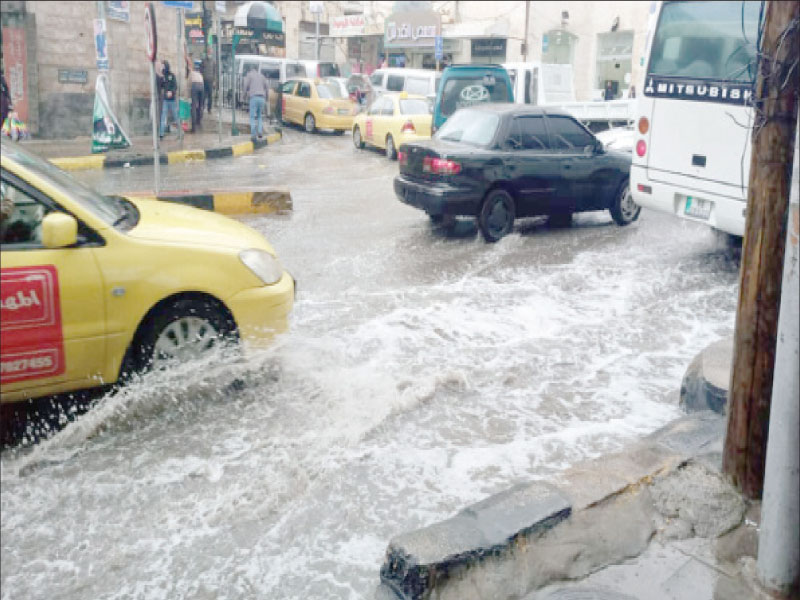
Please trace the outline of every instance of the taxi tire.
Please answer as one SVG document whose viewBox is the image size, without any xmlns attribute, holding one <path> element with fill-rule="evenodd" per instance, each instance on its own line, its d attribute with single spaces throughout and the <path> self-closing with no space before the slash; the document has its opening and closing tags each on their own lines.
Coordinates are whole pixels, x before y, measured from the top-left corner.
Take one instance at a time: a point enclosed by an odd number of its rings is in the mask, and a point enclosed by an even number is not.
<svg viewBox="0 0 800 600">
<path fill-rule="evenodd" d="M 511 195 L 503 189 L 496 189 L 490 191 L 486 196 L 477 215 L 478 224 L 485 241 L 493 243 L 512 232 L 515 216 L 515 203 Z"/>
<path fill-rule="evenodd" d="M 397 157 L 397 150 L 393 138 L 390 133 L 386 138 L 386 155 L 389 160 L 395 160 Z"/>
<path fill-rule="evenodd" d="M 303 123 L 305 131 L 308 133 L 314 133 L 316 130 L 316 126 L 315 119 L 312 113 L 306 113 Z"/>
<path fill-rule="evenodd" d="M 357 125 L 353 130 L 353 142 L 356 149 L 364 149 L 365 145 L 361 136 L 360 129 Z"/>
<path fill-rule="evenodd" d="M 133 375 L 139 373 L 145 373 L 152 370 L 154 347 L 162 332 L 171 324 L 184 317 L 197 317 L 209 323 L 218 333 L 221 340 L 238 341 L 238 332 L 233 318 L 221 304 L 211 299 L 181 298 L 172 303 L 152 312 L 145 319 L 131 344 L 121 366 L 119 379 L 123 382 L 129 379 Z"/>
<path fill-rule="evenodd" d="M 624 226 L 629 224 L 637 220 L 641 211 L 641 207 L 634 202 L 629 189 L 629 181 L 625 180 L 621 184 L 617 191 L 613 201 L 609 210 L 612 218 L 617 225 Z"/>
</svg>

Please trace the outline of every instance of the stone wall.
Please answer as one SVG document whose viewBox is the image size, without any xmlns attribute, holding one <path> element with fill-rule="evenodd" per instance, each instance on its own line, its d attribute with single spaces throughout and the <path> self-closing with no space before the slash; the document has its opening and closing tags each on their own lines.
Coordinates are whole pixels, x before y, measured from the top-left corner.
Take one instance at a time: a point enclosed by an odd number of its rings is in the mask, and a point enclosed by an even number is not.
<svg viewBox="0 0 800 600">
<path fill-rule="evenodd" d="M 43 2 L 29 1 L 24 4 L 28 19 L 35 23 L 35 44 L 36 60 L 29 62 L 29 76 L 33 77 L 33 66 L 38 66 L 37 89 L 38 126 L 32 130 L 41 138 L 60 138 L 90 135 L 95 86 L 98 73 L 96 65 L 93 29 L 93 20 L 98 17 L 96 2 Z M 130 22 L 124 22 L 106 18 L 111 89 L 111 102 L 122 127 L 131 135 L 150 133 L 149 100 L 149 66 L 145 54 L 144 17 L 144 1 L 130 2 Z M 155 2 L 158 31 L 158 56 L 170 61 L 174 68 L 178 65 L 176 10 L 165 7 L 159 2 Z M 60 69 L 85 70 L 87 74 L 86 83 L 60 83 L 58 75 Z"/>
</svg>

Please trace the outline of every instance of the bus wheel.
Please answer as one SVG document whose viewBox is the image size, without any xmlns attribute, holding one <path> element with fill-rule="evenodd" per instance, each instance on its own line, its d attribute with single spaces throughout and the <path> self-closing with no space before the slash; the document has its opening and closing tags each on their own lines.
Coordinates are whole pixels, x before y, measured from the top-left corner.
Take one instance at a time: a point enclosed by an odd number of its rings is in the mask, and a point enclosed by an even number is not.
<svg viewBox="0 0 800 600">
<path fill-rule="evenodd" d="M 626 179 L 621 185 L 609 210 L 613 220 L 620 226 L 628 225 L 638 219 L 641 209 L 641 207 L 635 203 L 630 192 L 629 183 Z"/>
</svg>

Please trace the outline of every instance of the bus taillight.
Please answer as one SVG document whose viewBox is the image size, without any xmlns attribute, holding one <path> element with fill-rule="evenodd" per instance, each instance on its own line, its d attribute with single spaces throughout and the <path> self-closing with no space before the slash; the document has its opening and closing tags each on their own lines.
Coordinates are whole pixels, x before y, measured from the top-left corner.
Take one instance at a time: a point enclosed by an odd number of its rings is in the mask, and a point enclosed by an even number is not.
<svg viewBox="0 0 800 600">
<path fill-rule="evenodd" d="M 649 129 L 649 122 L 647 118 L 645 117 L 641 117 L 638 122 L 638 128 L 639 132 L 643 135 L 647 133 Z"/>
<path fill-rule="evenodd" d="M 639 140 L 636 145 L 636 152 L 639 157 L 643 157 L 645 155 L 647 147 L 645 141 L 643 140 Z"/>
</svg>

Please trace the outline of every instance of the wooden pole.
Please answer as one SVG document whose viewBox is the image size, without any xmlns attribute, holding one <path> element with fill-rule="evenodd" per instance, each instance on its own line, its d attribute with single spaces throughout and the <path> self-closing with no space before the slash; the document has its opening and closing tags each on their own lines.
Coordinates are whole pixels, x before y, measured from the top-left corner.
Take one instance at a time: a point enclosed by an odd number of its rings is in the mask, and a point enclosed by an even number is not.
<svg viewBox="0 0 800 600">
<path fill-rule="evenodd" d="M 753 98 L 755 109 L 745 231 L 741 261 L 740 284 L 736 319 L 734 353 L 728 407 L 727 433 L 723 452 L 723 471 L 746 497 L 756 499 L 762 494 L 780 300 L 795 126 L 797 121 L 798 59 L 798 19 L 800 15 L 800 3 L 789 1 L 769 1 L 766 8 L 756 86 Z"/>
</svg>

